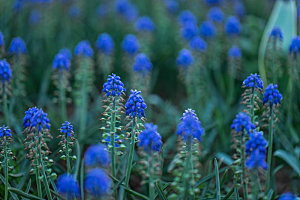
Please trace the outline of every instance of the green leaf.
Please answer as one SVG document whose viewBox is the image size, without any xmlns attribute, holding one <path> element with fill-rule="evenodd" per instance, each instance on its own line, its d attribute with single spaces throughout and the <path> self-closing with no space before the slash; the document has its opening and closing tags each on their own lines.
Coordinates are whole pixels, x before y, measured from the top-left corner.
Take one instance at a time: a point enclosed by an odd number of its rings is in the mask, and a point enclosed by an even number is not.
<svg viewBox="0 0 300 200">
<path fill-rule="evenodd" d="M 38 197 L 37 196 L 26 193 L 21 190 L 11 187 L 9 187 L 8 190 L 14 193 L 27 198 L 39 200 L 42 200 L 42 198 Z"/>
<path fill-rule="evenodd" d="M 167 200 L 167 198 L 164 193 L 162 188 L 161 187 L 159 182 L 157 181 L 155 184 L 155 188 L 158 194 L 162 200 Z"/>
<path fill-rule="evenodd" d="M 271 200 L 274 192 L 273 193 L 273 189 L 270 189 L 268 193 L 267 200 Z"/>
<path fill-rule="evenodd" d="M 231 188 L 231 189 L 226 195 L 223 199 L 223 200 L 227 200 L 230 196 L 231 198 L 231 196 L 234 192 L 234 188 Z"/>
<path fill-rule="evenodd" d="M 222 152 L 220 152 L 216 154 L 216 157 L 223 162 L 228 165 L 232 165 L 233 161 L 231 157 L 227 154 Z"/>
<path fill-rule="evenodd" d="M 299 177 L 300 175 L 300 163 L 298 159 L 293 155 L 283 150 L 276 150 L 278 151 L 274 152 L 274 156 L 276 156 L 280 158 L 286 162 L 286 164 L 287 162 L 292 169 L 293 167 L 293 169 L 298 175 Z"/>
<path fill-rule="evenodd" d="M 216 184 L 216 188 L 217 192 L 216 197 L 217 200 L 221 200 L 221 195 L 220 186 L 219 173 L 219 169 L 217 160 L 215 157 L 214 162 L 215 170 Z"/>
</svg>

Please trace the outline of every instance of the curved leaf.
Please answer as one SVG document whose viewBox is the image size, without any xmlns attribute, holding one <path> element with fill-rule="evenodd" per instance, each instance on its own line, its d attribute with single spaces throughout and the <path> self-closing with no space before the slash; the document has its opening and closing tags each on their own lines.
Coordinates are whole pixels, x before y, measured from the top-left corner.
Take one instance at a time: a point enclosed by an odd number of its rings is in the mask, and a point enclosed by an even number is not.
<svg viewBox="0 0 300 200">
<path fill-rule="evenodd" d="M 293 169 L 298 175 L 299 177 L 300 175 L 300 163 L 298 159 L 293 155 L 283 150 L 276 150 L 278 151 L 274 152 L 274 156 L 276 156 L 280 158 L 286 162 L 286 164 L 287 162 L 292 169 L 293 167 Z"/>
</svg>

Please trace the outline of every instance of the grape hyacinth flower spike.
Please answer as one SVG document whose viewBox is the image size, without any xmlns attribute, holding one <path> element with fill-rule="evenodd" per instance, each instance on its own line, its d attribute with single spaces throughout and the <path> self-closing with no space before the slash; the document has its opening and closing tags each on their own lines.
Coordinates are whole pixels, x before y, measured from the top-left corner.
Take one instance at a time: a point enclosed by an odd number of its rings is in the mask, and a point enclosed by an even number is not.
<svg viewBox="0 0 300 200">
<path fill-rule="evenodd" d="M 140 32 L 153 32 L 155 29 L 155 25 L 151 19 L 151 18 L 147 16 L 143 16 L 143 17 L 138 18 L 136 22 L 135 23 L 135 29 Z"/>
<path fill-rule="evenodd" d="M 135 57 L 134 62 L 132 66 L 132 72 L 131 81 L 131 85 L 139 90 L 140 90 L 144 91 L 144 95 L 146 95 L 150 92 L 151 76 L 152 64 L 147 55 L 143 53 L 140 53 Z"/>
<path fill-rule="evenodd" d="M 238 36 L 240 34 L 241 30 L 241 26 L 239 20 L 239 19 L 234 16 L 230 16 L 227 20 L 225 24 L 225 28 L 224 26 L 225 31 L 228 36 Z"/>
<path fill-rule="evenodd" d="M 13 39 L 10 45 L 9 49 L 9 53 L 14 54 L 18 56 L 22 55 L 27 53 L 27 51 L 25 43 L 22 38 L 18 37 L 17 37 Z"/>
<path fill-rule="evenodd" d="M 99 168 L 89 169 L 85 177 L 84 183 L 86 192 L 92 197 L 99 199 L 101 199 L 107 197 L 110 193 L 110 191 L 112 183 L 111 179 L 108 176 L 102 169 Z"/>
<path fill-rule="evenodd" d="M 203 38 L 208 39 L 213 39 L 216 35 L 216 29 L 213 23 L 209 21 L 205 21 L 201 23 L 200 28 L 200 33 Z"/>
<path fill-rule="evenodd" d="M 108 167 L 111 161 L 110 158 L 109 154 L 104 144 L 98 144 L 97 145 L 93 145 L 89 147 L 86 151 L 84 156 L 84 160 L 85 166 L 89 168 L 98 167 Z"/>
<path fill-rule="evenodd" d="M 8 101 L 8 97 L 10 94 L 10 84 L 12 77 L 12 72 L 9 63 L 5 60 L 1 60 L 0 58 L 0 92 L 1 90 L 0 97 L 1 102 L 2 100 L 3 105 L 3 109 L 2 111 L 5 118 L 5 122 L 9 125 L 9 118 Z"/>
<path fill-rule="evenodd" d="M 56 186 L 59 193 L 60 194 L 68 200 L 76 199 L 80 197 L 80 190 L 79 185 L 76 179 L 73 175 L 69 174 L 64 174 L 58 177 Z"/>
<path fill-rule="evenodd" d="M 224 17 L 223 13 L 221 9 L 217 7 L 214 7 L 210 9 L 207 15 L 207 19 L 210 20 L 215 23 L 219 24 L 223 22 L 224 18 Z"/>
<path fill-rule="evenodd" d="M 278 200 L 297 200 L 297 196 L 291 193 L 287 192 L 287 193 L 282 194 Z"/>
</svg>

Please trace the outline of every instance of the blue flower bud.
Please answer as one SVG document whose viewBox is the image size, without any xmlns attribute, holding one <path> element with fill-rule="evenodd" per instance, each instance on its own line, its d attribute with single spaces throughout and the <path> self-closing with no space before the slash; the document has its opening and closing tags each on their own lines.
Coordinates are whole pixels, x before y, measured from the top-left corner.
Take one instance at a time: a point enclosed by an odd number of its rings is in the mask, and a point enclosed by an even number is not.
<svg viewBox="0 0 300 200">
<path fill-rule="evenodd" d="M 140 133 L 138 137 L 139 143 L 139 147 L 143 147 L 145 151 L 151 150 L 149 151 L 155 151 L 159 152 L 161 148 L 162 144 L 161 137 L 159 133 L 157 131 L 157 126 L 151 123 L 146 123 L 145 126 L 145 130 L 144 130 Z"/>
</svg>

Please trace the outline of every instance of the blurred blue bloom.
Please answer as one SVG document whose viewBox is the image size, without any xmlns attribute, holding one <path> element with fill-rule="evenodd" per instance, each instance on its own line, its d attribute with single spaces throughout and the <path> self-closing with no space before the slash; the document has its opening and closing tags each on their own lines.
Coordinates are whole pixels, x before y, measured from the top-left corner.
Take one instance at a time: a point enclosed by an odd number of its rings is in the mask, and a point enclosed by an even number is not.
<svg viewBox="0 0 300 200">
<path fill-rule="evenodd" d="M 207 45 L 205 41 L 199 36 L 197 36 L 193 38 L 190 42 L 189 46 L 192 50 L 197 51 L 205 52 L 206 50 Z"/>
<path fill-rule="evenodd" d="M 101 166 L 105 167 L 109 166 L 110 162 L 110 157 L 105 145 L 101 144 L 96 144 L 98 145 L 93 145 L 89 147 L 86 151 L 84 155 L 84 163 L 86 167 L 94 167 Z"/>
<path fill-rule="evenodd" d="M 292 194 L 293 193 L 288 193 L 290 192 L 282 194 L 278 200 L 296 200 L 297 198 L 297 196 Z"/>
<path fill-rule="evenodd" d="M 271 107 L 274 105 L 272 104 L 278 105 L 276 104 L 281 104 L 282 96 L 277 88 L 278 88 L 277 84 L 273 85 L 272 83 L 268 85 L 265 89 L 265 91 L 263 97 L 263 104 L 267 103 L 269 102 Z"/>
<path fill-rule="evenodd" d="M 13 5 L 13 9 L 15 12 L 19 12 L 21 9 L 23 5 L 23 0 L 15 0 Z"/>
<path fill-rule="evenodd" d="M 64 54 L 70 61 L 72 59 L 72 55 L 71 51 L 67 48 L 63 48 L 61 49 L 60 49 L 59 53 Z"/>
<path fill-rule="evenodd" d="M 131 34 L 127 34 L 123 40 L 121 46 L 122 44 L 122 49 L 127 53 L 132 56 L 133 56 L 138 52 L 140 47 L 139 42 L 136 37 L 136 36 Z"/>
<path fill-rule="evenodd" d="M 29 23 L 33 25 L 37 24 L 41 18 L 41 14 L 40 11 L 36 10 L 32 10 L 34 11 L 31 11 L 29 18 Z"/>
<path fill-rule="evenodd" d="M 144 101 L 144 100 L 140 94 L 142 92 L 135 90 L 131 90 L 131 94 L 130 94 L 128 99 L 125 105 L 126 112 L 125 114 L 130 117 L 135 118 L 136 116 L 140 118 L 145 117 L 145 113 L 144 111 L 147 107 L 147 106 Z"/>
<path fill-rule="evenodd" d="M 214 38 L 216 34 L 216 30 L 214 25 L 212 25 L 214 24 L 208 21 L 204 21 L 200 26 L 200 34 L 205 38 Z"/>
<path fill-rule="evenodd" d="M 63 123 L 60 129 L 60 133 L 67 135 L 69 137 L 70 137 L 74 134 L 73 129 L 73 127 L 70 122 L 66 121 L 64 122 L 66 123 Z"/>
<path fill-rule="evenodd" d="M 66 55 L 62 53 L 59 53 L 55 56 L 52 66 L 53 69 L 64 70 L 69 71 L 70 65 L 71 64 L 70 60 Z"/>
<path fill-rule="evenodd" d="M 230 58 L 240 59 L 241 57 L 241 52 L 240 48 L 236 46 L 233 46 L 229 49 L 228 54 Z"/>
<path fill-rule="evenodd" d="M 108 11 L 107 10 L 107 6 L 105 5 L 99 5 L 97 8 L 96 12 L 98 17 L 102 17 L 106 16 Z"/>
<path fill-rule="evenodd" d="M 75 18 L 79 16 L 80 14 L 80 7 L 77 5 L 72 5 L 69 9 L 68 13 L 70 17 Z"/>
<path fill-rule="evenodd" d="M 123 142 L 123 139 L 119 139 L 119 136 L 115 134 L 115 138 L 114 143 L 115 141 L 115 147 L 119 147 L 120 145 L 118 144 Z M 111 140 L 110 142 L 111 136 L 107 136 L 105 140 L 105 144 L 107 145 L 111 145 Z"/>
<path fill-rule="evenodd" d="M 192 140 L 190 139 L 195 138 L 198 139 L 201 143 L 202 139 L 202 136 L 204 133 L 205 132 L 201 124 L 201 123 L 197 117 L 194 110 L 189 109 L 184 112 L 183 114 L 183 118 L 182 116 L 181 121 L 178 125 L 177 128 L 177 133 L 178 135 L 183 137 L 184 140 Z"/>
<path fill-rule="evenodd" d="M 250 156 L 246 161 L 246 166 L 250 169 L 260 167 L 266 170 L 268 167 L 267 163 L 265 161 L 265 154 L 260 153 L 259 149 L 254 149 L 256 150 L 252 151 Z"/>
<path fill-rule="evenodd" d="M 85 178 L 85 189 L 88 193 L 94 197 L 99 198 L 107 196 L 110 192 L 110 189 L 112 184 L 111 180 L 103 170 L 98 168 L 94 168 L 96 169 L 92 169 L 88 170 L 88 171 Z"/>
<path fill-rule="evenodd" d="M 145 130 L 144 130 L 140 133 L 138 137 L 139 143 L 139 147 L 143 147 L 145 151 L 152 150 L 150 151 L 155 151 L 159 152 L 161 148 L 162 144 L 161 137 L 157 130 L 157 126 L 151 123 L 146 123 L 145 126 Z"/>
<path fill-rule="evenodd" d="M 117 95 L 120 96 L 120 95 L 125 93 L 126 91 L 125 87 L 124 89 L 124 84 L 120 81 L 120 77 L 112 73 L 112 75 L 108 75 L 107 82 L 106 81 L 103 85 L 103 90 L 101 91 L 105 92 L 107 97 L 111 95 L 113 96 Z"/>
<path fill-rule="evenodd" d="M 4 37 L 1 31 L 0 32 L 0 47 L 5 45 Z"/>
<path fill-rule="evenodd" d="M 205 0 L 207 4 L 212 5 L 216 5 L 221 3 L 221 0 Z"/>
<path fill-rule="evenodd" d="M 184 25 L 187 23 L 191 23 L 195 24 L 197 23 L 196 18 L 193 13 L 189 10 L 185 10 L 181 12 L 178 18 L 178 23 L 183 26 Z"/>
<path fill-rule="evenodd" d="M 138 18 L 136 22 L 135 23 L 135 29 L 138 31 L 146 31 L 153 32 L 155 29 L 155 25 L 151 19 L 151 18 L 147 16 L 143 16 L 143 17 Z"/>
<path fill-rule="evenodd" d="M 299 52 L 300 54 L 300 36 L 298 36 L 294 38 L 293 39 L 289 48 L 289 51 L 291 54 L 292 52 L 295 57 Z"/>
<path fill-rule="evenodd" d="M 165 0 L 165 5 L 167 9 L 170 13 L 176 13 L 179 7 L 178 2 L 175 0 Z"/>
<path fill-rule="evenodd" d="M 68 199 L 72 199 L 79 198 L 80 194 L 79 184 L 78 183 L 74 176 L 69 174 L 64 174 L 60 176 L 59 176 L 57 181 L 57 185 L 56 186 L 59 193 L 64 197 Z"/>
<path fill-rule="evenodd" d="M 25 115 L 23 119 L 23 127 L 33 129 L 31 128 L 37 127 L 39 131 L 43 130 L 41 129 L 50 130 L 50 121 L 47 116 L 47 113 L 44 113 L 42 109 L 38 109 L 37 107 L 31 107 L 33 108 L 29 108 L 28 111 L 25 111 Z"/>
<path fill-rule="evenodd" d="M 1 127 L 0 125 L 0 137 L 12 137 L 11 133 L 11 129 L 10 129 L 4 125 Z"/>
<path fill-rule="evenodd" d="M 176 62 L 178 66 L 187 67 L 188 67 L 192 64 L 194 60 L 191 52 L 187 49 L 182 49 L 179 53 L 178 57 L 177 58 Z"/>
<path fill-rule="evenodd" d="M 246 13 L 244 5 L 242 2 L 243 1 L 235 1 L 234 7 L 235 13 L 237 16 L 241 18 L 245 16 Z"/>
<path fill-rule="evenodd" d="M 212 21 L 213 22 L 219 23 L 223 22 L 224 17 L 223 14 L 222 10 L 218 7 L 214 7 L 210 9 L 207 15 L 207 19 Z"/>
<path fill-rule="evenodd" d="M 143 75 L 144 75 L 148 74 L 151 70 L 152 68 L 152 64 L 149 59 L 144 53 L 142 53 L 138 54 L 135 58 L 135 61 L 133 65 L 133 71 L 140 73 Z"/>
<path fill-rule="evenodd" d="M 266 148 L 268 144 L 268 143 L 263 136 L 263 133 L 261 132 L 257 132 L 255 129 L 251 135 L 250 133 L 250 137 L 249 139 L 246 143 L 245 146 L 245 150 L 246 156 L 249 156 L 254 150 L 258 149 L 260 153 L 265 154 L 266 152 Z"/>
<path fill-rule="evenodd" d="M 241 26 L 239 20 L 239 19 L 234 16 L 230 16 L 227 20 L 225 26 L 225 31 L 227 35 L 239 35 L 241 30 Z"/>
<path fill-rule="evenodd" d="M 127 0 L 116 0 L 115 4 L 115 8 L 116 12 L 122 16 L 129 21 L 133 21 L 137 18 L 138 14 L 138 11 L 136 7 L 132 3 Z"/>
<path fill-rule="evenodd" d="M 5 82 L 9 82 L 12 77 L 12 73 L 9 63 L 5 60 L 0 60 L 0 79 L 4 85 Z"/>
<path fill-rule="evenodd" d="M 13 53 L 17 55 L 24 54 L 26 54 L 27 50 L 26 51 L 26 46 L 24 42 L 20 37 L 17 37 L 13 39 L 10 45 L 9 49 L 9 53 Z"/>
<path fill-rule="evenodd" d="M 75 48 L 75 55 L 78 56 L 92 57 L 93 53 L 93 49 L 91 48 L 90 43 L 86 40 L 82 40 L 84 41 L 79 42 Z"/>
<path fill-rule="evenodd" d="M 238 132 L 246 130 L 247 133 L 250 134 L 256 128 L 254 124 L 252 123 L 250 117 L 246 114 L 248 113 L 241 112 L 240 113 L 236 115 L 236 117 L 233 121 L 232 126 L 231 124 L 231 129 L 236 130 L 234 131 Z"/>
<path fill-rule="evenodd" d="M 114 49 L 114 42 L 109 34 L 105 33 L 103 33 L 99 35 L 96 42 L 96 48 L 100 51 L 107 55 L 110 55 Z"/>
<path fill-rule="evenodd" d="M 246 78 L 243 82 L 243 87 L 248 87 L 252 88 L 254 87 L 259 89 L 263 89 L 263 82 L 260 77 L 260 74 L 259 76 L 256 72 L 255 74 L 252 74 Z"/>
<path fill-rule="evenodd" d="M 198 28 L 196 24 L 194 23 L 185 23 L 181 28 L 180 33 L 181 31 L 181 37 L 189 41 L 190 40 L 198 34 Z"/>
<path fill-rule="evenodd" d="M 270 37 L 276 39 L 283 40 L 283 37 L 282 32 L 280 28 L 281 27 L 274 27 L 271 32 L 270 35 Z"/>
</svg>

